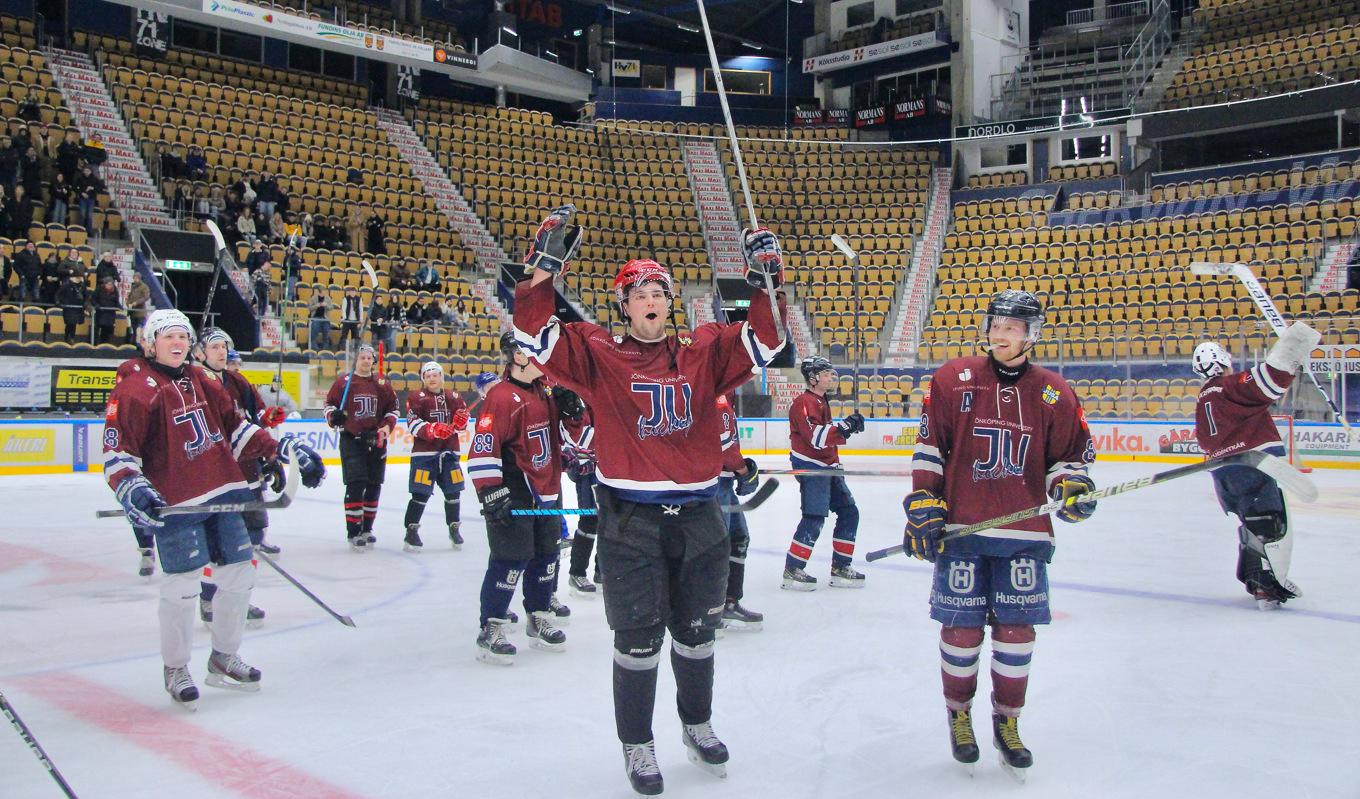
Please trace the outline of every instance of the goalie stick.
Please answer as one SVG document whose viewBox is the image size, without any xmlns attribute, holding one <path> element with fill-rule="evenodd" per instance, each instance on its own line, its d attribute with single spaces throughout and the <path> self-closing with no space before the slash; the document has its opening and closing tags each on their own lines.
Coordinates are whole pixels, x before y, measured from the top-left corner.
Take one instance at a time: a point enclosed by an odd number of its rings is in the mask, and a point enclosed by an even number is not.
<svg viewBox="0 0 1360 799">
<path fill-rule="evenodd" d="M 720 511 L 724 513 L 746 513 L 754 510 L 764 503 L 775 491 L 779 484 L 777 480 L 767 479 L 750 498 L 735 505 L 728 505 L 720 506 Z M 599 514 L 597 509 L 516 509 L 511 511 L 511 516 L 586 516 Z"/>
<path fill-rule="evenodd" d="M 353 628 L 357 626 L 350 616 L 339 614 L 274 561 L 269 555 L 257 549 L 255 554 L 260 559 L 264 561 L 307 597 L 335 619 L 344 625 Z"/>
<path fill-rule="evenodd" d="M 67 797 L 71 799 L 76 799 L 76 795 L 54 764 L 4 695 L 0 692 L 0 709 L 30 749 L 42 764 Z"/>
<path fill-rule="evenodd" d="M 1248 266 L 1240 263 L 1201 262 L 1191 262 L 1190 270 L 1193 275 L 1231 275 L 1237 278 L 1245 287 L 1249 296 L 1258 307 L 1277 336 L 1285 331 L 1287 323 Z M 1340 423 L 1349 435 L 1352 429 L 1334 400 L 1318 381 L 1316 375 L 1309 369 L 1305 367 L 1304 372 L 1328 406 L 1335 420 Z"/>
<path fill-rule="evenodd" d="M 1253 466 L 1276 480 L 1283 488 L 1308 503 L 1317 499 L 1317 491 L 1311 480 L 1281 459 L 1257 450 L 1252 450 L 1216 460 L 1207 460 L 1143 477 L 1090 492 L 1053 501 L 950 531 L 940 538 L 941 542 L 1057 511 L 1068 505 L 1097 500 L 1167 482 L 1179 478 L 1232 464 Z M 901 544 L 867 553 L 866 560 L 871 562 L 906 551 Z"/>
<path fill-rule="evenodd" d="M 276 499 L 264 501 L 252 501 L 229 503 L 216 503 L 192 506 L 171 506 L 159 508 L 156 515 L 161 516 L 236 513 L 260 510 L 269 510 L 286 508 L 290 505 L 297 490 L 299 482 L 299 468 L 296 457 L 291 457 L 288 464 L 284 490 Z M 120 508 L 116 509 L 96 511 L 96 518 L 117 518 L 126 516 L 126 511 Z"/>
</svg>

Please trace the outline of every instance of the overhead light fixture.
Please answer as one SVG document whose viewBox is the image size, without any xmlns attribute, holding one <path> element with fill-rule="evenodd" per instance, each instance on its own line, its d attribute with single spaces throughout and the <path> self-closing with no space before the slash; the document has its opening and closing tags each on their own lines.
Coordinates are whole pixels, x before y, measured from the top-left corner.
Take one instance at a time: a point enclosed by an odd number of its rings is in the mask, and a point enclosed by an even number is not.
<svg viewBox="0 0 1360 799">
<path fill-rule="evenodd" d="M 608 39 L 604 42 L 610 46 L 614 46 L 617 42 L 613 39 Z"/>
<path fill-rule="evenodd" d="M 692 33 L 699 33 L 700 29 L 683 24 L 679 23 L 676 23 L 676 27 L 684 31 Z"/>
<path fill-rule="evenodd" d="M 763 50 L 763 46 L 749 42 L 744 41 L 740 43 L 746 47 L 754 50 L 759 51 Z"/>
<path fill-rule="evenodd" d="M 580 37 L 584 34 L 582 29 L 575 29 L 571 32 L 573 37 Z"/>
<path fill-rule="evenodd" d="M 627 9 L 611 4 L 606 4 L 606 8 L 612 12 L 625 15 L 632 14 L 631 10 Z"/>
<path fill-rule="evenodd" d="M 595 75 L 595 71 L 592 69 L 588 68 L 585 70 L 587 74 L 594 75 Z"/>
<path fill-rule="evenodd" d="M 544 54 L 554 59 L 558 58 L 558 54 L 550 50 L 544 50 Z"/>
<path fill-rule="evenodd" d="M 501 30 L 508 34 L 513 36 L 517 36 L 517 32 L 513 29 L 507 26 L 501 26 Z"/>
</svg>

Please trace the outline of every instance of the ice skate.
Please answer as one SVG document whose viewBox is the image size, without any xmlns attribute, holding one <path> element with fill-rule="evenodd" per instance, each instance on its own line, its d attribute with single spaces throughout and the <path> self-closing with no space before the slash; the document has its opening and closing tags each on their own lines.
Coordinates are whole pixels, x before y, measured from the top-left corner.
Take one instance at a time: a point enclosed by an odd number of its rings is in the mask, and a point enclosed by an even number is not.
<svg viewBox="0 0 1360 799">
<path fill-rule="evenodd" d="M 451 547 L 455 550 L 461 550 L 464 540 L 460 532 L 460 522 L 451 522 L 448 526 L 448 530 Z"/>
<path fill-rule="evenodd" d="M 1020 782 L 1025 782 L 1027 770 L 1033 763 L 1032 753 L 1023 744 L 1018 734 L 1018 718 L 995 713 L 992 717 L 994 736 L 994 746 L 998 750 L 1000 763 L 1004 769 Z"/>
<path fill-rule="evenodd" d="M 570 625 L 571 608 L 560 602 L 555 593 L 550 597 L 549 606 L 549 610 L 554 617 L 556 627 L 565 627 Z"/>
<path fill-rule="evenodd" d="M 1247 589 L 1257 601 L 1258 609 L 1265 611 L 1276 610 L 1284 603 L 1291 599 L 1297 598 L 1301 593 L 1295 585 L 1286 580 L 1282 582 L 1277 580 L 1270 572 L 1261 572 L 1256 575 L 1247 579 L 1246 584 Z"/>
<path fill-rule="evenodd" d="M 727 778 L 726 765 L 729 758 L 728 748 L 715 736 L 710 722 L 704 722 L 699 724 L 683 725 L 682 739 L 687 751 L 688 759 L 697 766 L 719 778 Z"/>
<path fill-rule="evenodd" d="M 482 627 L 477 640 L 478 653 L 476 658 L 481 662 L 498 665 L 512 665 L 517 651 L 516 647 L 505 638 L 504 626 L 511 622 L 506 619 L 489 619 Z"/>
<path fill-rule="evenodd" d="M 155 563 L 154 554 L 154 550 L 150 548 L 139 549 L 140 554 L 140 558 L 138 574 L 141 577 L 149 577 L 153 575 Z"/>
<path fill-rule="evenodd" d="M 180 706 L 191 712 L 196 711 L 196 702 L 199 697 L 199 692 L 193 681 L 192 677 L 187 666 L 173 667 L 164 666 L 163 671 L 163 676 L 165 688 L 174 702 Z"/>
<path fill-rule="evenodd" d="M 526 625 L 526 633 L 535 648 L 553 652 L 564 651 L 566 642 L 565 633 L 557 627 L 556 620 L 550 611 L 539 611 L 530 613 Z"/>
<path fill-rule="evenodd" d="M 787 590 L 804 591 L 814 591 L 817 587 L 817 579 L 809 575 L 801 568 L 787 569 L 783 573 L 783 581 L 780 587 Z"/>
<path fill-rule="evenodd" d="M 247 628 L 253 629 L 257 629 L 263 626 L 267 614 L 260 608 L 250 605 L 247 612 L 246 623 Z"/>
<path fill-rule="evenodd" d="M 361 533 L 348 539 L 349 548 L 351 552 L 358 554 L 365 552 L 368 548 L 368 542 L 366 537 Z"/>
<path fill-rule="evenodd" d="M 741 605 L 739 600 L 730 599 L 725 603 L 720 625 L 724 629 L 741 630 L 753 632 L 761 630 L 763 625 L 763 614 L 749 610 Z"/>
<path fill-rule="evenodd" d="M 266 541 L 262 540 L 260 544 L 256 548 L 257 551 L 270 556 L 276 558 L 281 554 L 281 548 Z"/>
<path fill-rule="evenodd" d="M 828 584 L 832 587 L 859 589 L 865 586 L 865 576 L 848 565 L 832 568 Z"/>
<path fill-rule="evenodd" d="M 244 692 L 257 692 L 260 688 L 261 672 L 245 663 L 237 654 L 225 654 L 213 650 L 208 662 L 208 675 L 205 682 L 211 686 Z"/>
<path fill-rule="evenodd" d="M 412 524 L 407 526 L 406 534 L 404 539 L 403 548 L 406 552 L 418 553 L 422 550 L 423 544 L 418 534 L 419 524 Z"/>
<path fill-rule="evenodd" d="M 664 783 L 656 758 L 654 740 L 641 744 L 623 744 L 625 764 L 630 784 L 636 793 L 644 795 L 660 795 L 664 789 Z"/>
<path fill-rule="evenodd" d="M 971 775 L 974 765 L 978 762 L 980 754 L 972 726 L 971 713 L 967 710 L 947 710 L 948 715 L 951 745 L 952 752 L 954 759 L 966 767 Z"/>
<path fill-rule="evenodd" d="M 363 534 L 368 545 L 372 546 L 376 544 L 376 536 L 372 531 L 367 531 Z"/>
<path fill-rule="evenodd" d="M 594 598 L 599 595 L 597 588 L 593 582 L 588 579 L 583 575 L 570 575 L 568 579 L 568 584 L 570 591 L 573 595 L 588 598 Z"/>
</svg>

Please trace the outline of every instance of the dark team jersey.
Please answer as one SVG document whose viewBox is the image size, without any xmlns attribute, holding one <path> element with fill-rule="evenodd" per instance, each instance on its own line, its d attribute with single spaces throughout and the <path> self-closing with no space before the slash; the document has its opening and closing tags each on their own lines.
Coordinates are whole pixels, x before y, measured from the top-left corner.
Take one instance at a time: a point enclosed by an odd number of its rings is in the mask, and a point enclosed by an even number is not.
<svg viewBox="0 0 1360 799">
<path fill-rule="evenodd" d="M 847 440 L 843 433 L 833 423 L 829 401 L 809 390 L 794 399 L 789 407 L 790 438 L 791 442 L 790 461 L 795 469 L 834 468 L 840 465 L 838 450 Z"/>
<path fill-rule="evenodd" d="M 641 342 L 629 336 L 614 336 L 600 326 L 583 322 L 563 323 L 554 316 L 554 293 L 551 280 L 532 286 L 525 280 L 516 289 L 514 320 L 517 343 L 540 363 L 545 374 L 581 395 L 594 411 L 597 447 L 597 479 L 625 500 L 655 504 L 683 504 L 714 497 L 722 463 L 721 424 L 714 401 L 752 378 L 752 366 L 766 366 L 781 347 L 766 293 L 753 291 L 748 321 L 737 324 L 707 324 L 689 334 L 668 336 L 659 342 Z"/>
<path fill-rule="evenodd" d="M 1196 410 L 1196 435 L 1199 445 L 1209 459 L 1217 459 L 1240 452 L 1281 445 L 1281 438 L 1270 413 L 1270 405 L 1283 397 L 1295 376 L 1267 365 L 1263 362 L 1250 370 L 1238 373 L 1221 374 L 1206 381 L 1199 392 Z"/>
<path fill-rule="evenodd" d="M 455 413 L 466 408 L 463 399 L 447 388 L 438 393 L 432 393 L 422 389 L 408 394 L 406 412 L 408 429 L 415 439 L 412 448 L 413 454 L 449 451 L 459 453 L 459 440 L 456 434 L 444 439 L 423 437 L 422 432 L 432 423 L 452 424 Z"/>
<path fill-rule="evenodd" d="M 593 450 L 595 431 L 590 410 L 587 408 L 582 414 L 580 418 L 575 420 L 563 416 L 561 420 L 561 433 L 564 451 L 585 450 Z"/>
<path fill-rule="evenodd" d="M 1062 475 L 1086 474 L 1096 455 L 1079 399 L 1058 374 L 1032 363 L 1016 383 L 1003 382 L 995 374 L 987 356 L 969 356 L 948 361 L 934 374 L 922 413 L 913 463 L 913 487 L 941 494 L 948 504 L 948 528 L 953 529 L 1046 503 L 1052 486 Z M 1012 555 L 1027 549 L 1046 558 L 1051 554 L 1053 530 L 1049 516 L 1043 515 L 947 542 L 948 554 Z"/>
<path fill-rule="evenodd" d="M 542 379 L 528 385 L 507 377 L 488 392 L 475 427 L 467 463 L 468 474 L 479 493 L 514 479 L 523 479 L 539 501 L 545 504 L 555 502 L 561 490 L 561 441 L 558 429 L 560 418 Z"/>
<path fill-rule="evenodd" d="M 728 397 L 724 395 L 717 398 L 716 405 L 721 420 L 722 430 L 722 435 L 720 440 L 722 448 L 722 477 L 734 477 L 737 469 L 744 468 L 744 458 L 740 447 L 736 413 Z"/>
<path fill-rule="evenodd" d="M 114 490 L 125 480 L 143 475 L 170 505 L 196 505 L 214 501 L 235 501 L 237 492 L 247 492 L 249 487 L 237 460 L 274 457 L 277 445 L 267 432 L 244 418 L 221 383 L 204 368 L 187 364 L 177 379 L 154 367 L 150 361 L 139 357 L 120 366 L 119 377 L 106 409 L 103 439 L 105 479 Z M 239 493 L 242 500 L 250 499 L 249 493 Z"/>
<path fill-rule="evenodd" d="M 219 373 L 210 369 L 206 369 L 207 374 L 218 379 L 234 401 L 238 412 L 247 420 L 255 424 L 259 424 L 259 413 L 265 406 L 259 393 L 246 377 L 237 372 L 228 369 Z M 259 486 L 260 466 L 258 459 L 245 459 L 239 463 L 243 473 L 249 483 L 254 487 Z"/>
<path fill-rule="evenodd" d="M 398 418 L 398 404 L 395 392 L 389 381 L 374 374 L 367 377 L 354 374 L 343 410 L 348 414 L 342 429 L 354 436 L 375 432 L 379 427 L 386 426 L 390 431 L 395 428 Z M 339 375 L 328 392 L 324 412 L 327 417 L 338 407 L 345 392 L 346 375 Z"/>
</svg>

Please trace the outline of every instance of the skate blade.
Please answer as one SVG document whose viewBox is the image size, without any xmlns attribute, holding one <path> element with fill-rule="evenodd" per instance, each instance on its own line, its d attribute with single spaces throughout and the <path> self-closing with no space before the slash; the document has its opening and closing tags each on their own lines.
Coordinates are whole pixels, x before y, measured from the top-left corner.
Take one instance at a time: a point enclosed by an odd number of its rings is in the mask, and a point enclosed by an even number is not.
<svg viewBox="0 0 1360 799">
<path fill-rule="evenodd" d="M 153 576 L 155 570 L 139 570 L 138 576 L 144 578 L 149 578 Z"/>
<path fill-rule="evenodd" d="M 558 644 L 552 644 L 544 641 L 540 638 L 533 638 L 530 645 L 538 649 L 549 652 L 564 652 L 566 648 L 566 642 Z"/>
<path fill-rule="evenodd" d="M 790 580 L 784 580 L 781 585 L 781 589 L 804 592 L 811 592 L 816 590 L 817 583 L 806 583 Z"/>
<path fill-rule="evenodd" d="M 410 553 L 418 554 L 422 551 L 422 547 L 409 544 L 403 544 L 403 551 Z"/>
<path fill-rule="evenodd" d="M 763 622 L 750 622 L 724 619 L 722 629 L 730 630 L 738 632 L 760 632 L 763 628 Z"/>
<path fill-rule="evenodd" d="M 569 590 L 572 596 L 574 596 L 589 599 L 595 599 L 598 595 L 598 591 L 588 591 L 579 589 L 574 587 L 570 587 Z"/>
<path fill-rule="evenodd" d="M 1279 610 L 1282 604 L 1279 600 L 1265 599 L 1257 599 L 1257 606 L 1260 611 L 1272 611 Z"/>
<path fill-rule="evenodd" d="M 477 653 L 477 660 L 491 665 L 510 666 L 514 663 L 514 655 L 500 655 L 482 650 Z"/>
<path fill-rule="evenodd" d="M 246 628 L 254 630 L 262 628 L 266 620 L 262 619 L 249 619 L 246 623 Z"/>
<path fill-rule="evenodd" d="M 700 754 L 695 750 L 686 745 L 687 756 L 690 762 L 707 772 L 720 779 L 727 779 L 727 774 L 726 763 L 714 764 L 704 761 Z"/>
<path fill-rule="evenodd" d="M 865 587 L 865 580 L 852 580 L 835 577 L 830 577 L 827 584 L 832 587 L 851 589 L 861 589 Z"/>
<path fill-rule="evenodd" d="M 172 703 L 186 712 L 191 713 L 196 713 L 197 709 L 197 699 L 185 701 L 181 701 L 171 696 Z"/>
<path fill-rule="evenodd" d="M 570 616 L 555 617 L 554 618 L 554 625 L 559 628 L 565 628 L 570 626 Z"/>
<path fill-rule="evenodd" d="M 457 551 L 461 551 L 464 545 L 451 541 L 450 544 L 452 550 Z"/>
<path fill-rule="evenodd" d="M 223 689 L 246 693 L 260 692 L 261 682 L 240 682 L 226 676 L 212 673 L 205 678 L 205 683 L 210 686 Z"/>
<path fill-rule="evenodd" d="M 1013 779 L 1022 784 L 1026 782 L 1028 767 L 1023 768 L 1012 766 L 1006 759 L 1004 753 L 998 750 L 998 760 L 1003 770 Z"/>
</svg>

